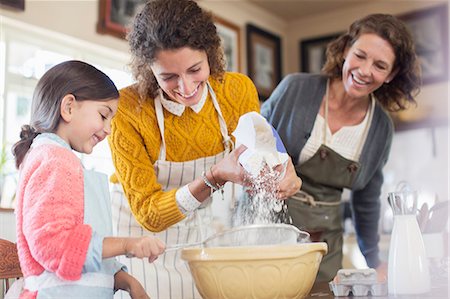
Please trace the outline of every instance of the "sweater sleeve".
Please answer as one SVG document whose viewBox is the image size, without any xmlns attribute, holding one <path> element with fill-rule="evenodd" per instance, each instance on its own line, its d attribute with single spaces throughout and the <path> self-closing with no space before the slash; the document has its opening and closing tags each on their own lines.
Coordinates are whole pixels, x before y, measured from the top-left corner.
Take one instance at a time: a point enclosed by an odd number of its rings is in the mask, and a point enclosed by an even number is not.
<svg viewBox="0 0 450 299">
<path fill-rule="evenodd" d="M 141 104 L 138 100 L 139 96 L 130 88 L 121 91 L 118 111 L 112 122 L 112 132 L 108 139 L 116 171 L 115 175 L 122 186 L 135 219 L 145 228 L 150 231 L 159 232 L 180 221 L 186 217 L 179 209 L 175 197 L 177 188 L 164 192 L 157 180 L 157 175 L 153 165 L 156 161 L 150 156 L 150 151 L 155 151 L 155 148 L 147 148 L 145 140 L 154 147 L 159 147 L 160 141 L 158 130 L 156 118 L 153 119 L 141 116 L 153 116 L 154 113 L 143 113 Z"/>
<path fill-rule="evenodd" d="M 359 247 L 366 260 L 368 267 L 375 268 L 380 264 L 379 255 L 379 249 L 378 245 L 379 241 L 378 226 L 380 215 L 380 210 L 381 206 L 380 199 L 381 187 L 383 183 L 383 174 L 382 170 L 387 161 L 389 155 L 392 138 L 392 134 L 389 135 L 381 161 L 378 167 L 365 187 L 360 190 L 356 190 L 352 192 L 351 200 L 353 212 L 352 215 Z"/>
<path fill-rule="evenodd" d="M 285 96 L 286 92 L 291 80 L 291 76 L 288 75 L 280 82 L 267 100 L 263 104 L 261 107 L 261 112 L 262 116 L 266 118 L 272 125 L 276 126 L 277 124 L 275 120 L 280 118 L 274 113 L 276 105 L 283 105 L 283 100 L 289 100 L 289 98 Z"/>
<path fill-rule="evenodd" d="M 46 155 L 43 159 L 35 159 L 36 163 L 31 162 L 30 169 L 24 172 L 28 174 L 23 194 L 23 233 L 28 244 L 29 249 L 34 259 L 47 270 L 53 272 L 62 279 L 69 280 L 76 280 L 80 278 L 91 238 L 92 231 L 90 226 L 83 224 L 84 193 L 83 176 L 81 164 L 76 156 L 65 148 L 54 147 L 50 152 L 42 153 Z M 34 161 L 31 154 L 28 160 Z M 40 155 L 39 150 L 34 150 Z"/>
<path fill-rule="evenodd" d="M 378 230 L 378 222 L 380 215 L 380 202 L 379 198 L 381 186 L 383 180 L 383 176 L 380 169 L 379 169 L 365 188 L 361 190 L 353 192 L 352 198 L 353 218 L 358 244 L 361 251 L 366 260 L 368 266 L 375 269 L 380 263 L 378 255 L 379 251 L 378 246 L 379 239 Z"/>
<path fill-rule="evenodd" d="M 269 98 L 264 103 L 261 108 L 261 113 L 267 120 L 277 131 L 286 148 L 287 152 L 292 159 L 294 164 L 297 163 L 301 150 L 309 137 L 322 100 L 326 79 L 318 75 L 297 73 L 287 75 L 277 86 Z"/>
</svg>

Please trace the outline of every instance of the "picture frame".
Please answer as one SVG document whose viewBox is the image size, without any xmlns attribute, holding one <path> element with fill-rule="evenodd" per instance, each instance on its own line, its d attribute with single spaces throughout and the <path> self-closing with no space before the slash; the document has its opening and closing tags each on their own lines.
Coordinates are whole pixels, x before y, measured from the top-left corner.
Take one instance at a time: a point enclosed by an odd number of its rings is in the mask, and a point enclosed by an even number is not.
<svg viewBox="0 0 450 299">
<path fill-rule="evenodd" d="M 97 26 L 97 32 L 101 34 L 108 34 L 123 39 L 125 39 L 127 32 L 127 28 L 130 26 L 133 19 L 136 14 L 142 7 L 147 1 L 145 0 L 99 0 L 99 16 Z"/>
<path fill-rule="evenodd" d="M 420 61 L 422 72 L 422 81 L 424 85 L 429 84 L 447 81 L 449 77 L 449 59 L 448 55 L 449 41 L 448 5 L 444 4 L 403 14 L 397 17 L 404 22 L 411 32 L 415 41 L 416 51 Z"/>
<path fill-rule="evenodd" d="M 2 7 L 13 10 L 20 11 L 24 11 L 25 9 L 25 0 L 0 0 L 0 7 Z"/>
<path fill-rule="evenodd" d="M 247 54 L 248 74 L 253 81 L 257 89 L 261 101 L 266 100 L 270 95 L 280 81 L 282 72 L 281 61 L 281 41 L 280 37 L 274 34 L 257 27 L 251 24 L 247 24 L 246 27 Z"/>
<path fill-rule="evenodd" d="M 299 44 L 300 54 L 299 60 L 300 62 L 299 71 L 307 73 L 320 73 L 323 66 L 326 60 L 326 50 L 328 43 L 332 41 L 338 37 L 342 33 L 335 33 L 327 35 L 308 39 L 300 40 Z"/>
<path fill-rule="evenodd" d="M 218 33 L 221 38 L 225 57 L 227 64 L 226 70 L 230 72 L 241 72 L 241 66 L 240 41 L 241 37 L 240 30 L 239 26 L 232 23 L 217 16 L 214 16 L 213 19 Z"/>
</svg>

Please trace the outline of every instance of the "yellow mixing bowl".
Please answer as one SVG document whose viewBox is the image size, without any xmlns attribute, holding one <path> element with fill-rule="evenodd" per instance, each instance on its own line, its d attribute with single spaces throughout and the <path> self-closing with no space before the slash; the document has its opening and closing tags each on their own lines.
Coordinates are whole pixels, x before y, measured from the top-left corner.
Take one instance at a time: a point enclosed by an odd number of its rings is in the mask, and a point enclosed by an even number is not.
<svg viewBox="0 0 450 299">
<path fill-rule="evenodd" d="M 327 253 L 327 244 L 323 242 L 305 243 L 289 245 L 278 245 L 234 247 L 186 248 L 182 250 L 181 258 L 187 261 L 199 292 L 204 299 L 250 299 L 303 298 L 307 296 L 311 289 L 315 280 L 322 257 Z"/>
</svg>

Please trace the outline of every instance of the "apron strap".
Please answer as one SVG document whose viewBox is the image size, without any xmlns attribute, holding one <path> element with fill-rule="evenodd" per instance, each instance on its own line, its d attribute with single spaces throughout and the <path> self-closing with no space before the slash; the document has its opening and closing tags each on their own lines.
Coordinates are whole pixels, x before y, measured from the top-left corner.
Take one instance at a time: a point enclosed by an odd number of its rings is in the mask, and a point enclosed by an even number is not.
<svg viewBox="0 0 450 299">
<path fill-rule="evenodd" d="M 306 192 L 305 192 L 301 190 L 291 197 L 291 199 L 294 199 L 308 204 L 315 207 L 318 206 L 337 206 L 341 204 L 341 201 L 330 202 L 320 201 L 316 201 L 313 196 L 312 196 Z"/>
<path fill-rule="evenodd" d="M 155 107 L 157 119 L 157 121 L 160 132 L 162 142 L 161 143 L 160 152 L 158 160 L 166 161 L 166 146 L 164 134 L 165 130 L 164 123 L 164 119 L 163 110 L 161 102 L 160 97 L 164 97 L 163 96 L 161 89 L 158 96 L 155 99 Z"/>
<path fill-rule="evenodd" d="M 328 121 L 328 107 L 329 89 L 330 81 L 328 78 L 326 86 L 325 99 L 325 107 L 324 116 L 323 135 L 323 144 L 327 145 L 326 144 L 327 129 Z"/>
<path fill-rule="evenodd" d="M 221 111 L 216 95 L 214 91 L 210 85 L 208 81 L 206 82 L 209 92 L 210 92 L 213 104 L 219 116 L 219 120 L 220 130 L 224 141 L 223 141 L 226 153 L 229 153 L 234 147 L 232 140 L 229 135 L 226 123 Z"/>
</svg>

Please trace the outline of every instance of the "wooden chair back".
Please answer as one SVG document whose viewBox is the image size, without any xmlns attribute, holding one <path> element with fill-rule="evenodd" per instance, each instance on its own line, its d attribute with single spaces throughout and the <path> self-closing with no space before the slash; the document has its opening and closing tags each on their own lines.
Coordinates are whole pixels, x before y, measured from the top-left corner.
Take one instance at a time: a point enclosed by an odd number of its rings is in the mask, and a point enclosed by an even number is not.
<svg viewBox="0 0 450 299">
<path fill-rule="evenodd" d="M 17 250 L 16 244 L 4 239 L 0 239 L 0 281 L 2 281 L 4 296 L 8 290 L 10 286 L 10 279 L 17 279 L 23 276 L 21 270 Z"/>
</svg>

